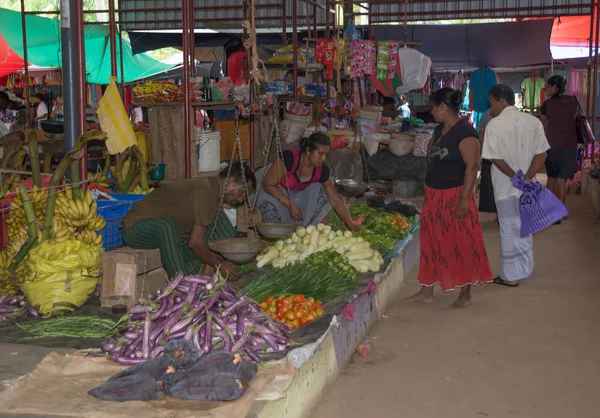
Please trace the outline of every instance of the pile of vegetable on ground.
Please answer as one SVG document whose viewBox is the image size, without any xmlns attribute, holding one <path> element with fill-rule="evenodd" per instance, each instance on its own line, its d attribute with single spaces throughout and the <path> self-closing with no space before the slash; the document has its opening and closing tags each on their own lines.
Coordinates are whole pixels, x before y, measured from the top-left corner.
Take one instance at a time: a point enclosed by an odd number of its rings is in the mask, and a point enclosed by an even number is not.
<svg viewBox="0 0 600 418">
<path fill-rule="evenodd" d="M 370 243 L 372 247 L 384 255 L 390 253 L 399 241 L 405 239 L 409 230 L 416 221 L 416 217 L 407 217 L 397 212 L 380 208 L 376 208 L 363 204 L 358 205 L 348 205 L 349 212 L 354 219 L 358 219 L 363 230 L 353 234 L 359 237 Z M 347 228 L 344 222 L 333 211 L 329 217 L 329 221 L 332 226 L 337 229 L 346 230 Z"/>
<path fill-rule="evenodd" d="M 225 281 L 218 276 L 185 276 L 181 273 L 174 277 L 168 286 L 155 294 L 149 295 L 148 301 L 133 308 L 124 320 L 123 331 L 120 335 L 111 337 L 102 345 L 101 350 L 113 360 L 123 364 L 136 364 L 162 355 L 166 346 L 169 341 L 184 339 L 192 342 L 198 351 L 200 357 L 214 350 L 223 350 L 235 353 L 240 353 L 242 357 L 259 363 L 263 355 L 273 353 L 285 352 L 289 346 L 288 327 L 273 320 L 262 311 L 253 300 L 246 296 L 238 297 Z"/>
<path fill-rule="evenodd" d="M 269 314 L 273 320 L 283 323 L 288 326 L 292 330 L 305 325 L 324 315 L 323 307 L 321 302 L 311 297 L 305 298 L 304 295 L 299 294 L 288 296 L 282 295 L 277 297 L 269 296 L 258 304 L 268 316 Z"/>
<path fill-rule="evenodd" d="M 361 272 L 378 272 L 383 262 L 381 255 L 378 251 L 371 248 L 371 244 L 360 237 L 355 237 L 351 231 L 334 231 L 331 226 L 320 224 L 316 226 L 300 227 L 288 239 L 278 241 L 264 252 L 257 257 L 257 267 L 262 267 L 271 263 L 275 269 L 307 260 L 313 254 L 323 252 L 335 252 L 344 256 L 343 261 L 350 266 Z"/>
</svg>

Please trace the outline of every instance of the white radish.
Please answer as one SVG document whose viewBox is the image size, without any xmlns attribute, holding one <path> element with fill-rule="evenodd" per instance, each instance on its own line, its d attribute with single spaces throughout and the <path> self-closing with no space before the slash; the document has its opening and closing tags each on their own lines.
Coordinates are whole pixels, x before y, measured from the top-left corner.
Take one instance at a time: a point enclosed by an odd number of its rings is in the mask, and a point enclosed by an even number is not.
<svg viewBox="0 0 600 418">
<path fill-rule="evenodd" d="M 328 234 L 328 241 L 331 241 L 335 239 L 337 235 L 336 235 L 335 231 L 330 231 Z"/>
<path fill-rule="evenodd" d="M 292 244 L 293 242 L 291 238 L 288 238 L 283 242 L 287 245 Z"/>
<path fill-rule="evenodd" d="M 311 233 L 317 229 L 314 225 L 310 225 L 306 227 L 306 233 L 309 234 L 313 234 Z"/>
<path fill-rule="evenodd" d="M 275 248 L 279 249 L 279 250 L 283 248 L 285 244 L 283 240 L 278 240 L 275 244 Z"/>
<path fill-rule="evenodd" d="M 320 234 L 318 242 L 318 246 L 322 246 L 324 244 L 328 241 L 328 235 L 324 232 Z"/>
<path fill-rule="evenodd" d="M 300 238 L 304 238 L 306 235 L 306 229 L 304 227 L 300 227 L 296 229 L 296 235 Z"/>
<path fill-rule="evenodd" d="M 291 239 L 294 244 L 300 243 L 302 240 L 296 233 L 292 234 Z"/>
<path fill-rule="evenodd" d="M 374 251 L 372 250 L 363 250 L 358 252 L 348 253 L 346 256 L 349 261 L 353 261 L 366 260 L 371 259 L 373 256 Z"/>
<path fill-rule="evenodd" d="M 332 231 L 332 227 L 328 225 L 325 225 L 324 232 L 329 233 Z"/>
<path fill-rule="evenodd" d="M 257 263 L 257 268 L 261 268 L 276 259 L 279 255 L 279 251 L 275 248 L 271 248 Z"/>
<path fill-rule="evenodd" d="M 337 229 L 336 234 L 338 237 L 342 237 L 343 235 L 343 231 L 339 230 L 338 231 Z"/>
<path fill-rule="evenodd" d="M 352 232 L 350 231 L 346 231 L 343 233 L 344 237 L 348 238 L 352 237 Z"/>
<path fill-rule="evenodd" d="M 368 266 L 370 272 L 379 272 L 380 270 L 380 264 L 376 261 L 370 260 L 368 260 L 366 261 L 363 262 Z"/>
<path fill-rule="evenodd" d="M 365 262 L 361 261 L 350 261 L 349 264 L 359 271 L 361 273 L 365 273 L 369 272 L 369 267 Z"/>
<path fill-rule="evenodd" d="M 361 241 L 358 242 L 353 244 L 349 247 L 349 251 L 351 252 L 355 252 L 357 251 L 370 249 L 370 243 L 366 242 L 359 242 Z"/>
<path fill-rule="evenodd" d="M 320 232 L 323 232 L 325 228 L 325 225 L 321 223 L 320 222 L 317 226 L 317 230 Z"/>
</svg>

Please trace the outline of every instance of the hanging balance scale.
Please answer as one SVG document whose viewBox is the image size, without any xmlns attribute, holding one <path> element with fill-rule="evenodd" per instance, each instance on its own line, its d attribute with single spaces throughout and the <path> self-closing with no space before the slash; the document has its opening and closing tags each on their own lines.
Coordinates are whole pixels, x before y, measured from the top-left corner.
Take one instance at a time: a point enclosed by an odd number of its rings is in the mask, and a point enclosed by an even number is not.
<svg viewBox="0 0 600 418">
<path fill-rule="evenodd" d="M 283 222 L 282 205 L 280 201 L 278 207 L 281 222 L 259 222 L 255 224 L 256 230 L 263 236 L 271 239 L 275 239 L 288 237 L 291 233 L 301 225 L 295 222 Z M 274 104 L 273 126 L 271 130 L 271 140 L 268 145 L 265 161 L 268 161 L 270 150 L 274 142 L 276 149 L 276 158 L 274 163 L 277 165 L 278 178 L 281 178 L 282 169 L 284 173 L 283 177 L 286 185 L 285 190 L 290 200 L 289 185 L 287 175 L 284 167 L 277 163 L 277 159 L 283 163 L 283 154 L 280 137 L 278 119 L 279 121 L 279 107 L 276 100 Z M 257 190 L 253 207 L 256 208 L 256 204 L 259 196 L 262 190 L 262 186 Z"/>
<path fill-rule="evenodd" d="M 212 241 L 224 206 L 225 189 L 223 190 L 218 211 L 215 216 L 211 233 L 209 238 L 208 245 L 211 250 L 220 254 L 229 261 L 242 264 L 249 262 L 254 259 L 256 255 L 268 247 L 267 243 L 257 237 L 254 228 L 254 223 L 249 204 L 249 192 L 243 163 L 239 124 L 239 110 L 236 110 L 236 121 L 235 126 L 236 132 L 236 136 L 228 173 L 227 178 L 229 178 L 231 174 L 232 165 L 237 155 L 241 164 L 241 174 L 245 197 L 244 202 L 244 213 L 248 226 L 248 233 L 246 237 L 236 237 Z"/>
</svg>

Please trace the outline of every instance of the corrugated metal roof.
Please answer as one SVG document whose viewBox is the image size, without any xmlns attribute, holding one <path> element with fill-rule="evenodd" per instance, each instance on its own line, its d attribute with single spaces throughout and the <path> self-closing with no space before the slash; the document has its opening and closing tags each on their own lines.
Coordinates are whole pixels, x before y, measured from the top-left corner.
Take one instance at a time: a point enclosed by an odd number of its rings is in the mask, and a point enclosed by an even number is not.
<svg viewBox="0 0 600 418">
<path fill-rule="evenodd" d="M 120 19 L 124 30 L 181 29 L 181 0 L 121 0 L 120 9 Z M 195 11 L 196 28 L 231 29 L 241 29 L 243 14 L 242 0 L 194 0 L 196 10 Z M 282 27 L 283 7 L 283 0 L 255 0 L 255 15 L 257 28 L 265 27 L 278 28 Z M 307 18 L 312 26 L 314 19 L 314 12 L 313 5 L 301 0 L 297 0 L 298 25 L 306 26 Z M 325 0 L 314 0 L 318 5 L 316 14 L 317 22 L 323 23 L 325 19 Z M 285 0 L 286 6 L 287 26 L 291 27 L 292 23 L 291 14 L 294 0 Z"/>
<path fill-rule="evenodd" d="M 430 0 L 410 0 L 406 2 L 399 0 L 376 0 L 372 1 L 366 0 L 371 4 L 371 22 L 403 22 L 405 18 L 410 21 L 450 20 L 463 19 L 489 19 L 531 17 L 541 17 L 545 16 L 552 17 L 570 15 L 587 15 L 591 14 L 593 0 L 462 0 L 458 1 Z"/>
</svg>

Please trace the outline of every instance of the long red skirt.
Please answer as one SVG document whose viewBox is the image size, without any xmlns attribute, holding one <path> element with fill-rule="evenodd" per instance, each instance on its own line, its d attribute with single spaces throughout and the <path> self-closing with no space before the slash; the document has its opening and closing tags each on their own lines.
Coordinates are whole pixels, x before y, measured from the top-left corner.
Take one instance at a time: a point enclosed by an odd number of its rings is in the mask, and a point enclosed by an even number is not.
<svg viewBox="0 0 600 418">
<path fill-rule="evenodd" d="M 426 186 L 426 196 L 420 220 L 420 267 L 418 281 L 421 286 L 432 286 L 439 283 L 443 291 L 449 291 L 469 284 L 486 283 L 492 281 L 492 275 L 486 251 L 474 196 L 469 199 L 469 214 L 464 220 L 458 220 L 456 216 L 456 207 L 461 193 L 462 187 L 450 189 L 433 189 Z"/>
</svg>

